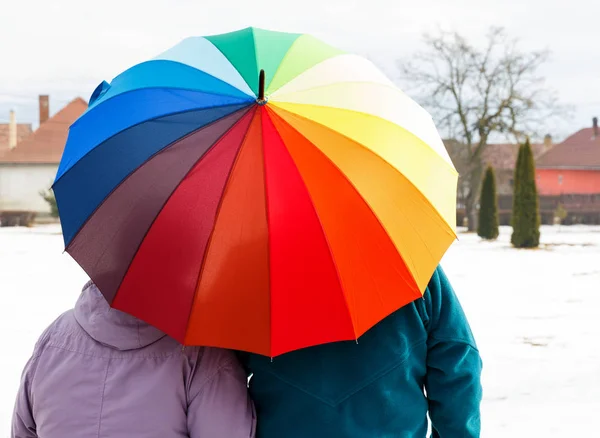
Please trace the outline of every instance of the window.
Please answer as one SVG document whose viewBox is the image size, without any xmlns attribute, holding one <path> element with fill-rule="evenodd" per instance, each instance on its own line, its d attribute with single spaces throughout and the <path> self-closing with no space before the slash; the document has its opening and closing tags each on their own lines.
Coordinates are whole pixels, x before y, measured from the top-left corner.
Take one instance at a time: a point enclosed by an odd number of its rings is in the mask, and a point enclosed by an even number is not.
<svg viewBox="0 0 600 438">
<path fill-rule="evenodd" d="M 514 185 L 514 179 L 511 178 L 509 181 L 510 188 L 511 187 L 515 186 Z M 538 179 L 539 181 L 539 178 Z"/>
</svg>

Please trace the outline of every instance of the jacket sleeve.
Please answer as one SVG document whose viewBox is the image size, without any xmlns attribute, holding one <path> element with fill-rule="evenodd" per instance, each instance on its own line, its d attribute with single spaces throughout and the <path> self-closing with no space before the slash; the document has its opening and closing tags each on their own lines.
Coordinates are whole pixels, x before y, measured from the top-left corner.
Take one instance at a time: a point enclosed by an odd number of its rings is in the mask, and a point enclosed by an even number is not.
<svg viewBox="0 0 600 438">
<path fill-rule="evenodd" d="M 215 371 L 205 376 L 201 372 L 194 380 L 191 386 L 193 395 L 190 400 L 188 407 L 188 429 L 190 438 L 210 438 L 217 437 L 240 438 L 255 438 L 256 416 L 253 404 L 248 393 L 247 384 L 247 378 L 243 369 L 232 351 L 217 349 L 207 349 L 202 359 L 203 367 Z"/>
<path fill-rule="evenodd" d="M 37 438 L 36 427 L 32 412 L 31 384 L 37 363 L 37 357 L 35 354 L 27 363 L 23 372 L 16 400 L 12 421 L 12 425 L 11 438 Z"/>
<path fill-rule="evenodd" d="M 425 387 L 429 404 L 429 412 L 432 424 L 432 438 L 458 437 L 471 438 L 480 437 L 480 404 L 482 396 L 482 389 L 480 379 L 482 367 L 481 359 L 472 333 L 462 308 L 449 282 L 442 269 L 438 267 L 428 287 L 429 299 L 425 301 L 429 316 L 428 331 L 427 375 L 425 381 Z"/>
</svg>

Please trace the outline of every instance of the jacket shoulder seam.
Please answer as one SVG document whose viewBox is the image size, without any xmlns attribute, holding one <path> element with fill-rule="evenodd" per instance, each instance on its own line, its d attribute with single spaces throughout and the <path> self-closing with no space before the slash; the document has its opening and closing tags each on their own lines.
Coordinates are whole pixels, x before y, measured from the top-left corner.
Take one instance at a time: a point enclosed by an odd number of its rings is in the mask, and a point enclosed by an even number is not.
<svg viewBox="0 0 600 438">
<path fill-rule="evenodd" d="M 80 351 L 73 348 L 69 348 L 68 346 L 55 343 L 47 343 L 47 348 L 52 348 L 60 350 L 66 351 L 85 356 L 97 358 L 101 359 L 120 360 L 143 359 L 169 358 L 175 356 L 176 352 L 175 351 L 170 353 L 160 354 L 134 355 L 99 355 L 84 351 Z"/>
<path fill-rule="evenodd" d="M 461 338 L 445 337 L 431 336 L 431 339 L 438 342 L 445 342 L 450 343 L 461 344 L 466 345 L 470 347 L 474 350 L 478 352 L 479 352 L 478 348 L 477 347 L 474 343 L 475 342 L 465 339 Z"/>
<path fill-rule="evenodd" d="M 101 395 L 100 410 L 99 414 L 98 427 L 98 435 L 97 433 L 98 438 L 100 437 L 102 421 L 104 402 L 106 387 L 110 365 L 111 359 L 108 359 L 106 367 L 106 370 L 104 378 L 103 387 Z"/>
<path fill-rule="evenodd" d="M 33 388 L 35 384 L 35 378 L 36 380 L 38 365 L 39 367 L 40 358 L 49 346 L 51 335 L 54 330 L 53 323 L 42 335 L 38 340 L 35 345 L 33 353 L 31 357 L 30 380 L 28 391 L 28 397 L 31 404 L 30 409 L 33 410 L 34 409 L 34 405 Z"/>
<path fill-rule="evenodd" d="M 204 380 L 200 385 L 200 387 L 196 394 L 190 398 L 188 405 L 191 405 L 194 400 L 202 393 L 206 386 L 210 383 L 223 371 L 234 363 L 233 359 L 229 359 L 224 363 L 222 364 L 206 378 Z"/>
<path fill-rule="evenodd" d="M 43 352 L 44 351 L 37 351 L 36 349 L 36 353 L 31 357 L 31 362 L 32 366 L 30 370 L 31 374 L 30 375 L 30 384 L 28 385 L 27 392 L 28 392 L 27 396 L 30 401 L 30 409 L 33 414 L 34 406 L 34 397 L 33 389 L 35 382 L 38 367 L 39 363 L 39 359 Z"/>
</svg>

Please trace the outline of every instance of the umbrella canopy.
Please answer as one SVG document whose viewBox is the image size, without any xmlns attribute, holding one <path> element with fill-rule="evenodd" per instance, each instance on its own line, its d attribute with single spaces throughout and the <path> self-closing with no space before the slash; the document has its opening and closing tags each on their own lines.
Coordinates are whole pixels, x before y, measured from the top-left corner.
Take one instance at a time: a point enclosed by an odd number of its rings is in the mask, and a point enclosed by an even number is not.
<svg viewBox="0 0 600 438">
<path fill-rule="evenodd" d="M 368 60 L 336 49 L 312 37 L 250 28 L 222 35 L 189 38 L 152 60 L 136 65 L 95 90 L 87 111 L 72 125 L 54 186 L 67 252 L 84 268 L 112 306 L 150 323 L 186 345 L 218 346 L 273 356 L 312 345 L 357 338 L 390 313 L 421 296 L 437 264 L 454 239 L 457 174 L 429 114 L 397 88 Z"/>
</svg>

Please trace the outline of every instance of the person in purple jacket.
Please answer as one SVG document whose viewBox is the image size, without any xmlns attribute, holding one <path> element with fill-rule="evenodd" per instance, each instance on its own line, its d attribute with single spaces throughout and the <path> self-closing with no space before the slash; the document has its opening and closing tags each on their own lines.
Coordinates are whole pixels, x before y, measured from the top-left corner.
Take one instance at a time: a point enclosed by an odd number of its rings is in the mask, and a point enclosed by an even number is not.
<svg viewBox="0 0 600 438">
<path fill-rule="evenodd" d="M 158 330 L 131 316 L 110 308 L 99 291 L 92 283 L 87 283 L 74 309 L 60 316 L 41 336 L 23 372 L 12 422 L 12 438 L 84 438 L 91 437 L 126 438 L 169 438 L 174 437 L 209 438 L 254 438 L 256 421 L 253 404 L 248 395 L 246 376 L 232 351 L 213 348 L 185 348 Z"/>
</svg>

